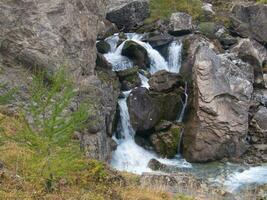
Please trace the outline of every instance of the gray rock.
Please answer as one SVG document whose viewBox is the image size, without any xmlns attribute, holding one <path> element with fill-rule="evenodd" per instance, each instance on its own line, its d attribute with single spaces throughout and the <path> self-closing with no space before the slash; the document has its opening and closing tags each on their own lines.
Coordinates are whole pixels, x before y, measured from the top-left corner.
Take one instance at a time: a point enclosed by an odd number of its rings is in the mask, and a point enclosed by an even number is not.
<svg viewBox="0 0 267 200">
<path fill-rule="evenodd" d="M 259 128 L 263 130 L 261 131 L 267 132 L 267 108 L 262 106 L 260 106 L 259 110 L 255 113 L 254 118 L 254 119 L 256 122 Z M 267 140 L 267 137 L 266 138 Z"/>
<path fill-rule="evenodd" d="M 141 23 L 149 16 L 149 1 L 147 0 L 110 0 L 108 4 L 108 10 L 106 18 L 117 25 L 119 29 L 132 30 L 130 29 L 134 28 Z"/>
<path fill-rule="evenodd" d="M 267 52 L 266 48 L 256 41 L 252 39 L 239 39 L 238 44 L 231 49 L 231 52 L 233 52 L 237 54 L 239 58 L 241 58 L 244 62 L 248 62 L 249 63 L 254 67 L 255 81 L 256 84 L 265 86 L 266 82 L 265 84 L 263 74 L 264 73 L 263 69 L 264 65 L 267 61 Z"/>
<path fill-rule="evenodd" d="M 246 149 L 246 143 L 245 139 L 248 131 L 248 113 L 253 90 L 253 68 L 249 65 L 236 58 L 234 54 L 226 54 L 216 55 L 212 50 L 207 47 L 203 46 L 196 51 L 193 69 L 193 99 L 191 107 L 191 111 L 185 127 L 185 134 L 183 140 L 183 150 L 185 158 L 189 161 L 196 162 L 203 162 L 221 159 L 225 157 L 237 157 L 243 154 Z"/>
<path fill-rule="evenodd" d="M 233 7 L 232 11 L 231 20 L 231 31 L 243 37 L 249 37 L 254 39 L 260 42 L 261 43 L 266 44 L 267 42 L 267 22 L 266 24 L 267 18 L 267 5 L 265 4 L 246 5 L 242 4 L 238 4 Z"/>
<path fill-rule="evenodd" d="M 103 40 L 110 36 L 114 35 L 114 34 L 119 32 L 118 28 L 117 27 L 114 23 L 112 23 L 109 21 L 104 19 L 104 20 L 100 22 L 99 32 L 97 38 L 99 40 Z"/>
<path fill-rule="evenodd" d="M 153 48 L 157 48 L 162 46 L 167 45 L 171 42 L 173 41 L 173 37 L 168 34 L 164 34 L 160 33 L 158 34 L 152 34 L 147 37 L 144 41 L 144 42 L 148 42 Z"/>
<path fill-rule="evenodd" d="M 153 74 L 149 80 L 150 90 L 158 92 L 167 92 L 172 90 L 176 87 L 183 87 L 184 85 L 184 83 L 182 77 L 178 74 L 168 72 L 164 70 L 161 70 Z"/>
<path fill-rule="evenodd" d="M 173 13 L 170 18 L 169 31 L 169 33 L 175 36 L 178 36 L 190 33 L 193 30 L 192 17 L 186 13 L 180 12 L 176 12 L 178 13 Z"/>
</svg>

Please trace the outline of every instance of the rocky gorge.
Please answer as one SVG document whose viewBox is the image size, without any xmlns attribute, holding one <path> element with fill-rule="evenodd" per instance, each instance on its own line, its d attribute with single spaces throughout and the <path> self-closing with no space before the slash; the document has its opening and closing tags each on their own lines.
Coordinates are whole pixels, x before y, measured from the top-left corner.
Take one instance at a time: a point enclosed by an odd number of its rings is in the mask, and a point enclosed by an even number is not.
<svg viewBox="0 0 267 200">
<path fill-rule="evenodd" d="M 148 0 L 106 0 L 97 1 L 89 0 L 23 1 L 9 0 L 0 2 L 0 82 L 5 86 L 0 88 L 1 95 L 15 87 L 19 89 L 6 109 L 17 113 L 20 107 L 29 107 L 29 83 L 37 71 L 44 71 L 47 79 L 63 65 L 73 81 L 78 95 L 74 98 L 72 110 L 89 101 L 91 106 L 87 108 L 91 115 L 86 121 L 86 126 L 75 133 L 87 158 L 99 160 L 109 163 L 116 170 L 134 173 L 141 176 L 140 184 L 147 187 L 155 184 L 164 187 L 171 193 L 186 193 L 190 190 L 204 191 L 208 195 L 203 199 L 252 199 L 243 190 L 247 187 L 255 192 L 254 196 L 267 197 L 266 187 L 267 173 L 267 47 L 267 4 L 240 3 L 233 6 L 229 12 L 229 25 L 208 21 L 217 14 L 212 9 L 213 2 L 203 2 L 202 10 L 204 14 L 202 21 L 181 10 L 171 13 L 168 18 L 145 22 L 150 15 L 151 6 Z"/>
</svg>

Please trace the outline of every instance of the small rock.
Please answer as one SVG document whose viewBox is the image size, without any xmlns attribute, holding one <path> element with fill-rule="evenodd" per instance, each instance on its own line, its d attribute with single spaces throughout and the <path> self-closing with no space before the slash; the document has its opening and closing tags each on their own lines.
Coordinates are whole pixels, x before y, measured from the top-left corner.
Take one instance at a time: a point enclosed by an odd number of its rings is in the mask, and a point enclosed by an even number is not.
<svg viewBox="0 0 267 200">
<path fill-rule="evenodd" d="M 175 12 L 177 13 L 173 13 L 170 18 L 169 31 L 169 33 L 175 36 L 179 36 L 190 33 L 193 30 L 192 17 L 186 13 L 182 12 Z"/>
</svg>

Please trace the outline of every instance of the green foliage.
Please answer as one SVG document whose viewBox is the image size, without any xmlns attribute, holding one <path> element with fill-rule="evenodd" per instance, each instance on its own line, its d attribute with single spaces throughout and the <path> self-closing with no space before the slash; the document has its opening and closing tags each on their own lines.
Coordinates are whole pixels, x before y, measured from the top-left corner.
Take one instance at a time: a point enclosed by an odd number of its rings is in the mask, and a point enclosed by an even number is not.
<svg viewBox="0 0 267 200">
<path fill-rule="evenodd" d="M 31 152 L 30 156 L 27 160 L 27 169 L 24 173 L 28 174 L 29 179 L 35 180 L 43 178 L 48 191 L 52 188 L 52 183 L 54 179 L 73 171 L 79 170 L 85 167 L 85 163 L 81 152 L 78 145 L 71 139 L 75 131 L 83 128 L 88 117 L 88 105 L 81 105 L 77 108 L 73 108 L 72 104 L 75 98 L 76 94 L 72 83 L 66 75 L 63 67 L 54 75 L 48 83 L 44 81 L 44 74 L 42 73 L 38 74 L 34 79 L 30 90 L 31 98 L 29 107 L 24 109 L 20 117 L 26 126 L 17 133 L 13 135 L 7 135 L 1 134 L 1 140 L 5 141 L 9 140 L 17 143 L 26 148 Z M 26 116 L 31 116 L 32 120 L 26 120 Z"/>
<path fill-rule="evenodd" d="M 14 88 L 8 91 L 4 94 L 0 96 L 0 105 L 2 105 L 6 104 L 12 99 L 14 94 L 16 91 L 16 89 Z M 6 85 L 4 84 L 0 84 L 0 89 L 2 89 L 6 87 Z"/>
<path fill-rule="evenodd" d="M 267 0 L 255 0 L 259 3 L 267 4 Z"/>
<path fill-rule="evenodd" d="M 184 12 L 185 12 L 191 15 L 195 19 L 201 16 L 202 14 L 201 4 L 201 0 L 151 0 L 150 3 L 151 16 L 150 17 L 148 20 L 148 21 L 152 21 L 158 19 L 164 19 L 168 17 L 174 12 L 179 12 L 177 11 Z"/>
<path fill-rule="evenodd" d="M 199 24 L 199 28 L 202 33 L 203 34 L 209 38 L 213 39 L 214 37 L 215 39 L 216 25 L 216 24 L 212 22 L 203 22 Z"/>
</svg>

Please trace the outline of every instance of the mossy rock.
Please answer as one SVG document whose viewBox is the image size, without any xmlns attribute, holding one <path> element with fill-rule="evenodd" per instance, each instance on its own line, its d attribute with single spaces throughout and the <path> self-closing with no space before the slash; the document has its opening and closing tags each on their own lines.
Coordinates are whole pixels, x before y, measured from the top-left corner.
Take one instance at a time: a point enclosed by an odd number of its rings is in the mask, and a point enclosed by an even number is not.
<svg viewBox="0 0 267 200">
<path fill-rule="evenodd" d="M 216 38 L 215 34 L 217 30 L 218 29 L 216 24 L 213 22 L 203 22 L 199 24 L 199 29 L 202 34 L 211 39 L 215 39 Z"/>
<path fill-rule="evenodd" d="M 167 131 L 154 133 L 154 134 L 150 136 L 150 140 L 155 150 L 159 155 L 163 157 L 172 158 L 177 154 L 177 150 L 180 138 L 181 131 L 181 127 L 177 125 L 172 125 L 170 129 Z"/>
<path fill-rule="evenodd" d="M 102 54 L 104 54 L 108 53 L 111 49 L 110 45 L 106 42 L 107 41 L 102 40 L 98 42 L 97 41 L 96 47 L 98 52 Z"/>
</svg>

